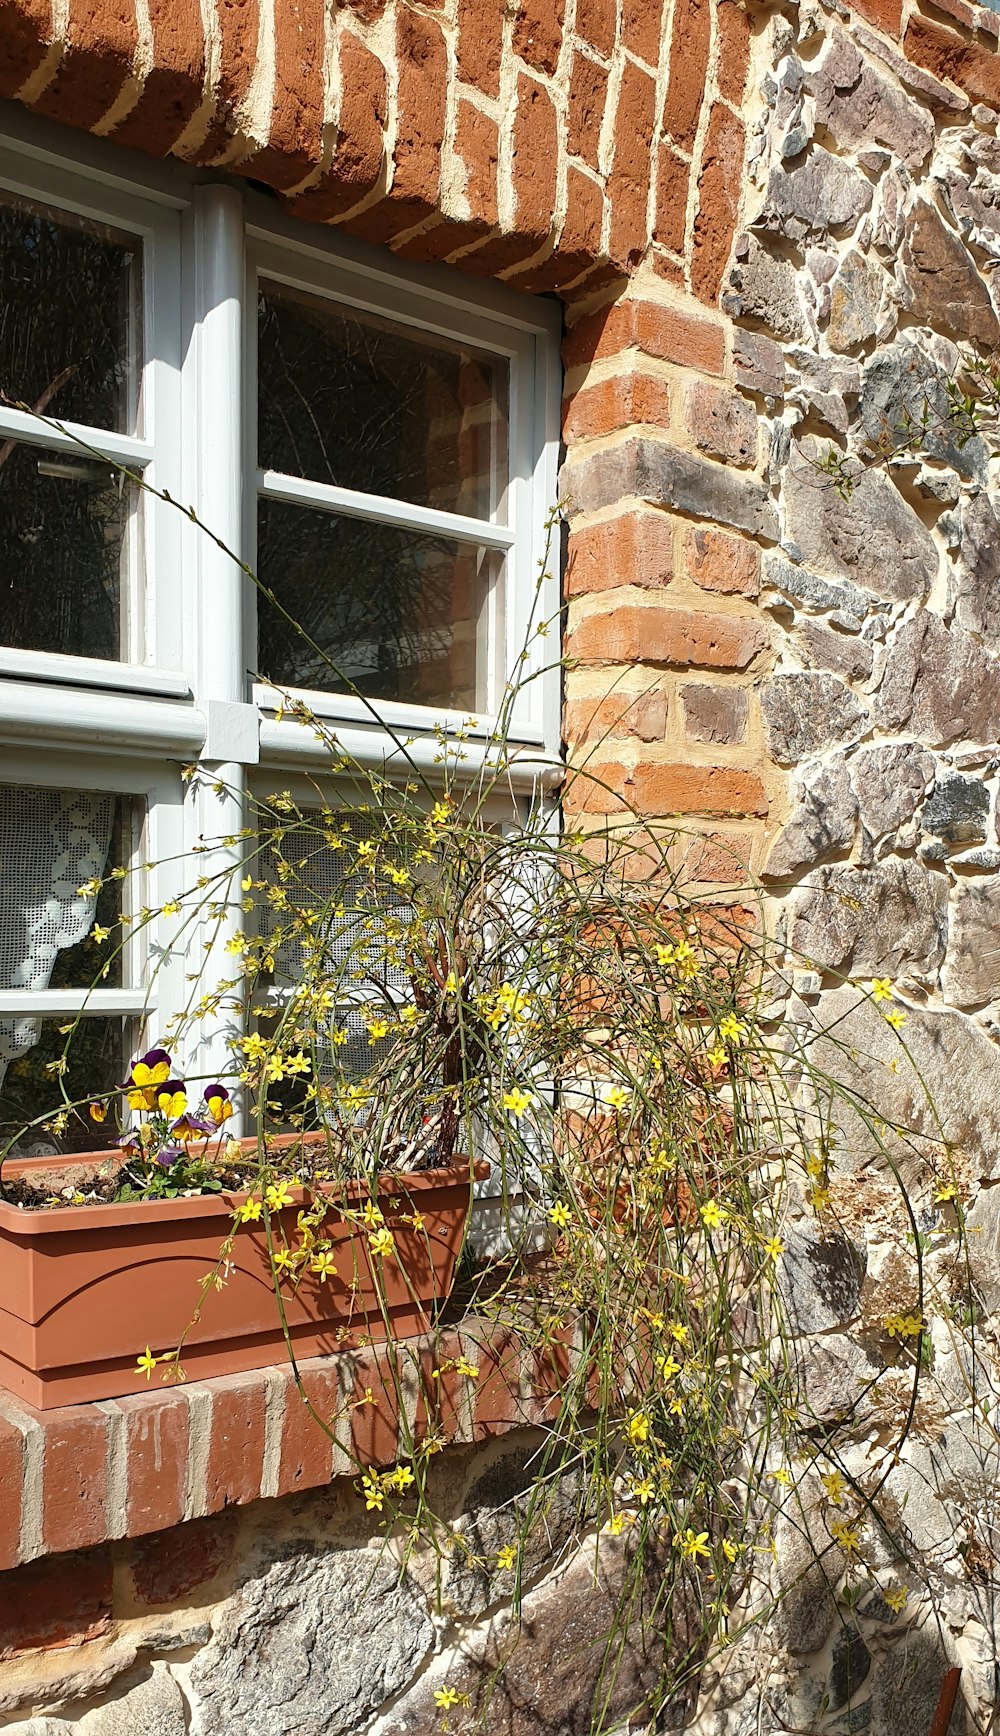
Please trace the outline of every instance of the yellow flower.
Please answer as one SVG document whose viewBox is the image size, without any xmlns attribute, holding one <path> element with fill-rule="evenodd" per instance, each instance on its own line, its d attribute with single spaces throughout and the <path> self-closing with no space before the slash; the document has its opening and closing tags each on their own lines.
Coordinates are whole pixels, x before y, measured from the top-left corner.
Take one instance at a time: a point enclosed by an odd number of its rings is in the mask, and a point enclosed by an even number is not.
<svg viewBox="0 0 1000 1736">
<path fill-rule="evenodd" d="M 669 1331 L 675 1341 L 682 1345 L 686 1345 L 690 1331 L 688 1325 L 675 1322 L 670 1325 Z"/>
<path fill-rule="evenodd" d="M 565 1229 L 572 1220 L 572 1214 L 567 1206 L 563 1202 L 558 1202 L 551 1207 L 548 1215 L 551 1222 L 559 1229 Z"/>
<path fill-rule="evenodd" d="M 285 1069 L 287 1074 L 292 1077 L 307 1074 L 311 1071 L 311 1059 L 300 1049 L 296 1054 L 288 1057 L 285 1062 Z"/>
<path fill-rule="evenodd" d="M 777 1260 L 783 1251 L 784 1244 L 781 1238 L 777 1236 L 773 1236 L 762 1244 L 762 1250 L 767 1257 L 773 1260 Z"/>
<path fill-rule="evenodd" d="M 651 1426 L 649 1417 L 643 1412 L 630 1412 L 627 1423 L 627 1429 L 630 1441 L 634 1445 L 644 1444 L 648 1440 Z"/>
<path fill-rule="evenodd" d="M 689 1526 L 683 1534 L 679 1534 L 674 1538 L 675 1545 L 679 1547 L 684 1558 L 696 1562 L 700 1556 L 709 1557 L 710 1551 L 708 1547 L 709 1532 L 696 1533 Z"/>
<path fill-rule="evenodd" d="M 835 1471 L 821 1475 L 820 1481 L 829 1500 L 838 1506 L 843 1498 L 847 1488 L 846 1480 L 840 1471 Z"/>
<path fill-rule="evenodd" d="M 611 1516 L 607 1522 L 606 1529 L 609 1534 L 613 1536 L 620 1535 L 629 1521 L 629 1516 L 620 1512 Z"/>
<path fill-rule="evenodd" d="M 516 1087 L 504 1093 L 501 1100 L 503 1108 L 513 1114 L 516 1118 L 520 1118 L 528 1108 L 532 1106 L 535 1100 L 533 1094 Z"/>
<path fill-rule="evenodd" d="M 328 1277 L 336 1276 L 337 1268 L 331 1252 L 327 1250 L 314 1255 L 310 1263 L 310 1271 L 317 1276 L 321 1282 L 325 1282 Z"/>
<path fill-rule="evenodd" d="M 739 1546 L 728 1539 L 723 1539 L 721 1546 L 726 1558 L 730 1563 L 734 1563 L 738 1559 L 739 1551 Z"/>
<path fill-rule="evenodd" d="M 347 1044 L 350 1036 L 345 1028 L 333 1027 L 329 1034 L 331 1045 L 335 1047 L 343 1046 Z"/>
<path fill-rule="evenodd" d="M 381 1512 L 384 1504 L 384 1492 L 378 1475 L 374 1469 L 370 1469 L 368 1474 L 364 1474 L 361 1479 L 362 1487 L 361 1492 L 364 1498 L 367 1511 L 375 1510 Z"/>
<path fill-rule="evenodd" d="M 509 1571 L 515 1567 L 517 1559 L 517 1548 L 513 1545 L 509 1544 L 502 1547 L 497 1553 L 496 1562 L 497 1568 L 502 1571 Z"/>
<path fill-rule="evenodd" d="M 89 1114 L 91 1119 L 96 1123 L 103 1123 L 107 1115 L 107 1103 L 95 1101 L 90 1103 L 89 1108 Z"/>
<path fill-rule="evenodd" d="M 657 1358 L 656 1366 L 662 1377 L 666 1380 L 670 1380 L 681 1371 L 681 1364 L 677 1362 L 672 1353 L 667 1353 Z"/>
<path fill-rule="evenodd" d="M 434 805 L 429 816 L 429 823 L 433 825 L 445 825 L 451 817 L 451 804 L 446 800 L 437 800 Z"/>
<path fill-rule="evenodd" d="M 894 1030 L 898 1032 L 905 1022 L 907 1014 L 903 1010 L 897 1007 L 893 1007 L 883 1014 L 885 1020 Z"/>
<path fill-rule="evenodd" d="M 719 1037 L 724 1041 L 737 1045 L 741 1044 L 748 1034 L 748 1026 L 733 1013 L 729 1013 L 720 1021 L 718 1029 Z"/>
<path fill-rule="evenodd" d="M 92 939 L 99 945 L 104 943 L 109 937 L 111 931 L 110 928 L 95 923 L 92 929 L 91 934 Z"/>
<path fill-rule="evenodd" d="M 608 1089 L 605 1100 L 612 1109 L 619 1111 L 625 1108 L 630 1100 L 630 1093 L 622 1085 L 614 1085 Z"/>
<path fill-rule="evenodd" d="M 472 1379 L 478 1379 L 479 1375 L 479 1370 L 478 1366 L 473 1364 L 462 1354 L 455 1363 L 455 1369 L 459 1374 Z"/>
<path fill-rule="evenodd" d="M 851 1553 L 858 1550 L 860 1541 L 859 1533 L 856 1525 L 852 1525 L 841 1519 L 836 1519 L 830 1523 L 829 1529 L 832 1540 L 847 1552 Z"/>
<path fill-rule="evenodd" d="M 883 1597 L 885 1602 L 894 1613 L 898 1613 L 905 1607 L 909 1594 L 909 1588 L 904 1585 L 891 1592 L 884 1592 Z"/>
<path fill-rule="evenodd" d="M 924 1329 L 924 1324 L 920 1313 L 911 1312 L 907 1314 L 898 1313 L 887 1316 L 884 1321 L 884 1327 L 889 1337 L 897 1337 L 901 1339 L 920 1337 Z"/>
<path fill-rule="evenodd" d="M 700 1207 L 700 1215 L 703 1223 L 707 1228 L 712 1229 L 720 1227 L 725 1221 L 723 1212 L 714 1200 L 710 1200 Z"/>
<path fill-rule="evenodd" d="M 656 1492 L 652 1480 L 648 1476 L 631 1484 L 631 1493 L 644 1507 L 653 1498 Z"/>
<path fill-rule="evenodd" d="M 273 1263 L 275 1271 L 282 1274 L 295 1269 L 296 1261 L 295 1256 L 288 1248 L 281 1248 L 274 1254 Z"/>
<path fill-rule="evenodd" d="M 385 1221 L 383 1211 L 371 1200 L 365 1202 L 363 1210 L 363 1219 L 365 1228 L 370 1231 L 383 1225 Z"/>
<path fill-rule="evenodd" d="M 935 1203 L 945 1203 L 957 1199 L 957 1190 L 954 1183 L 939 1183 L 934 1194 L 934 1199 Z"/>
<path fill-rule="evenodd" d="M 264 1203 L 259 1199 L 252 1196 L 235 1208 L 234 1217 L 238 1223 L 256 1222 L 260 1220 Z"/>
<path fill-rule="evenodd" d="M 806 1190 L 806 1200 L 808 1205 L 818 1212 L 828 1206 L 830 1197 L 830 1191 L 828 1186 L 815 1184 Z"/>
<path fill-rule="evenodd" d="M 452 1707 L 464 1703 L 468 1697 L 459 1693 L 455 1688 L 447 1685 L 434 1691 L 434 1700 L 437 1707 L 444 1712 Z"/>
<path fill-rule="evenodd" d="M 144 1373 L 148 1383 L 159 1358 L 151 1354 L 148 1343 L 145 1350 L 137 1359 L 136 1373 Z"/>
<path fill-rule="evenodd" d="M 872 983 L 872 996 L 876 1003 L 892 1000 L 893 988 L 890 979 L 885 979 L 874 979 Z"/>
<path fill-rule="evenodd" d="M 372 1019 L 367 1026 L 369 1044 L 373 1045 L 386 1036 L 389 1028 L 388 1023 L 385 1019 Z"/>
<path fill-rule="evenodd" d="M 409 1465 L 400 1465 L 386 1478 L 401 1494 L 416 1482 L 414 1475 Z"/>
<path fill-rule="evenodd" d="M 721 1045 L 717 1044 L 707 1051 L 707 1058 L 710 1064 L 714 1067 L 722 1066 L 727 1060 L 727 1051 Z"/>
<path fill-rule="evenodd" d="M 265 1201 L 269 1211 L 274 1212 L 294 1204 L 293 1197 L 287 1181 L 279 1180 L 276 1184 L 268 1186 L 265 1192 Z"/>
<path fill-rule="evenodd" d="M 369 1249 L 374 1256 L 381 1258 L 389 1258 L 395 1253 L 395 1242 L 391 1231 L 383 1227 L 369 1237 Z"/>
</svg>

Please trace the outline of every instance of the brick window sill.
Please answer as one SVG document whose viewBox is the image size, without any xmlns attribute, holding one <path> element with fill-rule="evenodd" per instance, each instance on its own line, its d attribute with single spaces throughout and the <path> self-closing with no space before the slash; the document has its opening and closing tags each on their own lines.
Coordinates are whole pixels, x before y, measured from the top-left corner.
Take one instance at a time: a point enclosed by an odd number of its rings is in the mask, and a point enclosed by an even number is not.
<svg viewBox="0 0 1000 1736">
<path fill-rule="evenodd" d="M 553 1418 L 558 1390 L 568 1371 L 566 1349 L 554 1360 L 525 1345 L 513 1328 L 469 1316 L 434 1338 L 417 1338 L 305 1360 L 298 1366 L 306 1395 L 320 1416 L 336 1420 L 334 1441 L 315 1423 L 286 1363 L 243 1374 L 138 1392 L 134 1396 L 40 1412 L 0 1393 L 0 1571 L 43 1556 L 151 1534 L 232 1507 L 319 1487 L 364 1465 L 385 1469 L 407 1455 L 407 1443 L 435 1436 L 443 1446 L 475 1443 Z M 474 1380 L 445 1365 L 464 1356 L 480 1371 Z"/>
</svg>

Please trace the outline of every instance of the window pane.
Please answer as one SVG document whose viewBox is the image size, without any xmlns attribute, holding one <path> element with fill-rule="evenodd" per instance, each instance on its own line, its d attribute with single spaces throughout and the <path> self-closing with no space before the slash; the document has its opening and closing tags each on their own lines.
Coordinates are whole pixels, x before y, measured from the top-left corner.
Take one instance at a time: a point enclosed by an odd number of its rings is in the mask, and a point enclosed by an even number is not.
<svg viewBox="0 0 1000 1736">
<path fill-rule="evenodd" d="M 31 992 L 50 987 L 89 987 L 94 983 L 103 962 L 110 962 L 105 987 L 121 982 L 120 964 L 111 957 L 121 936 L 116 926 L 121 913 L 121 879 L 110 879 L 97 893 L 79 894 L 81 886 L 110 875 L 111 869 L 124 863 L 129 815 L 129 802 L 112 794 L 0 785 L 0 853 L 4 865 L 0 883 L 0 989 L 24 989 L 26 1010 L 30 1010 Z M 90 936 L 95 921 L 113 931 L 102 949 Z M 0 1067 L 5 1053 L 0 1039 Z"/>
<path fill-rule="evenodd" d="M 22 402 L 53 417 L 124 432 L 134 429 L 136 414 L 138 307 L 141 245 L 137 239 L 63 213 L 0 195 L 0 391 L 9 401 Z"/>
<path fill-rule="evenodd" d="M 259 512 L 258 567 L 260 578 L 321 650 L 317 651 L 258 593 L 258 660 L 261 674 L 281 686 L 350 692 L 352 683 L 366 696 L 462 710 L 485 709 L 485 642 L 488 596 L 500 559 L 487 552 L 449 539 L 265 500 Z M 339 676 L 324 660 L 324 654 L 338 666 Z"/>
<path fill-rule="evenodd" d="M 127 524 L 133 491 L 121 488 L 118 474 L 92 460 L 48 452 L 36 447 L 8 442 L 0 444 L 0 645 L 110 659 L 126 655 L 122 602 Z"/>
<path fill-rule="evenodd" d="M 14 1135 L 22 1135 L 8 1155 L 12 1158 L 108 1148 L 118 1135 L 110 1119 L 103 1127 L 91 1122 L 85 1110 L 71 1113 L 62 1127 L 50 1124 L 65 1108 L 59 1081 L 46 1067 L 61 1058 L 68 1037 L 59 1029 L 70 1021 L 63 1018 L 40 1020 L 0 1020 L 0 1152 Z M 125 1076 L 127 1041 L 126 1023 L 120 1018 L 83 1018 L 72 1038 L 67 1055 L 68 1067 L 61 1083 L 70 1102 L 115 1091 Z M 16 1051 L 10 1060 L 3 1059 L 9 1049 Z M 41 1121 L 22 1134 L 41 1116 Z"/>
<path fill-rule="evenodd" d="M 259 297 L 258 410 L 258 460 L 264 469 L 484 518 L 500 513 L 507 476 L 507 362 L 438 337 L 428 338 L 371 315 L 349 312 L 332 302 L 269 287 Z"/>
</svg>

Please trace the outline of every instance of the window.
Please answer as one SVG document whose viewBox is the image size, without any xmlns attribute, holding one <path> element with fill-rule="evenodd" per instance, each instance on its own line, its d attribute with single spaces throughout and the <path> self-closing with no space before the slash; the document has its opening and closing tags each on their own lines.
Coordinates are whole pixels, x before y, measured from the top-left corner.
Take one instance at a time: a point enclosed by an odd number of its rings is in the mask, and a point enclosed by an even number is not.
<svg viewBox="0 0 1000 1736">
<path fill-rule="evenodd" d="M 192 956 L 221 982 L 233 911 L 179 940 L 171 915 L 131 928 L 136 911 L 169 909 L 203 868 L 198 841 L 234 836 L 246 819 L 245 794 L 308 781 L 326 753 L 281 703 L 287 690 L 303 694 L 357 757 L 393 765 L 391 730 L 406 733 L 411 755 L 433 775 L 444 732 L 476 719 L 463 746 L 472 770 L 536 609 L 551 616 L 558 598 L 535 599 L 547 512 L 554 502 L 558 393 L 556 308 L 437 268 L 418 271 L 322 228 L 295 223 L 264 195 L 168 164 L 151 164 L 95 140 L 63 134 L 26 116 L 10 120 L 0 172 L 0 831 L 6 868 L 0 887 L 0 1145 L 21 1120 L 51 1117 L 46 1139 L 71 1150 L 86 1142 L 83 1125 L 60 1128 L 57 1060 L 65 1026 L 83 1012 L 78 1078 L 63 1081 L 70 1095 L 114 1082 L 134 1045 L 159 1038 L 188 996 Z M 558 747 L 558 685 L 547 675 L 524 686 L 513 725 L 527 752 Z M 222 1062 L 246 1012 L 234 1002 L 221 1029 L 182 1062 L 199 1074 Z M 183 767 L 197 759 L 224 770 L 226 793 L 185 797 Z M 139 480 L 195 509 L 209 535 Z M 545 649 L 535 639 L 528 667 L 540 671 Z M 261 592 L 240 572 L 239 560 L 259 571 Z M 103 952 L 94 927 L 118 939 Z"/>
</svg>

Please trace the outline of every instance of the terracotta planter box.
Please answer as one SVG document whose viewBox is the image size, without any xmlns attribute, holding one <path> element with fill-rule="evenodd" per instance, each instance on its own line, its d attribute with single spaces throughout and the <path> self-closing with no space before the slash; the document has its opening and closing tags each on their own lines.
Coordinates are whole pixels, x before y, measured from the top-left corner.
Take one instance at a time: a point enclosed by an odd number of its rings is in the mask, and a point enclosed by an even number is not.
<svg viewBox="0 0 1000 1736">
<path fill-rule="evenodd" d="M 148 1344 L 155 1355 L 176 1347 L 198 1304 L 201 1280 L 215 1265 L 241 1193 L 164 1201 L 25 1210 L 0 1200 L 0 1386 L 39 1410 L 148 1390 L 135 1360 Z M 451 1290 L 471 1200 L 469 1164 L 450 1169 L 384 1176 L 378 1183 L 377 1201 L 395 1238 L 396 1257 L 379 1262 L 369 1254 L 367 1235 L 331 1213 L 321 1233 L 329 1241 L 337 1272 L 325 1281 L 307 1273 L 297 1286 L 286 1280 L 280 1288 L 295 1355 L 305 1357 L 424 1331 Z M 189 1380 L 248 1370 L 287 1360 L 287 1351 L 278 1313 L 262 1222 L 239 1226 L 226 1286 L 207 1295 L 200 1320 L 185 1341 L 182 1363 Z M 3 1176 L 56 1174 L 81 1165 L 92 1173 L 104 1154 L 7 1163 Z M 303 1194 L 296 1189 L 296 1203 L 278 1213 L 291 1245 Z M 368 1196 L 352 1187 L 339 1195 L 347 1205 L 363 1204 Z M 383 1270 L 384 1308 L 380 1306 L 373 1265 Z M 425 1221 L 419 1231 L 399 1220 L 416 1211 Z"/>
</svg>

